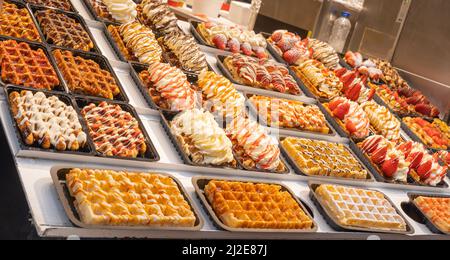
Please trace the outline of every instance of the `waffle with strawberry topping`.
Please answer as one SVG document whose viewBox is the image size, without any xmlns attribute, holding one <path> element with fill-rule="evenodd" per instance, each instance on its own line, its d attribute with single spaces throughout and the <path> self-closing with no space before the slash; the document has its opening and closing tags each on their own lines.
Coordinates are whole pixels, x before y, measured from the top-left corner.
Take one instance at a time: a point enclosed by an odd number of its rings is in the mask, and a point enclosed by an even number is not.
<svg viewBox="0 0 450 260">
<path fill-rule="evenodd" d="M 382 77 L 383 77 L 383 73 L 371 59 L 364 59 L 361 53 L 349 51 L 345 54 L 344 61 L 353 68 L 359 73 L 371 79 L 372 82 L 379 82 Z"/>
<path fill-rule="evenodd" d="M 296 81 L 290 74 L 288 68 L 283 65 L 268 59 L 259 59 L 239 54 L 234 55 L 225 58 L 224 63 L 225 66 L 232 75 L 234 80 L 241 84 L 251 86 L 257 88 L 265 89 L 287 94 L 298 95 L 302 93 Z"/>
<path fill-rule="evenodd" d="M 268 97 L 254 95 L 249 100 L 257 111 L 258 115 L 264 119 L 269 127 L 273 127 L 290 128 L 318 133 L 326 134 L 330 133 L 330 127 L 329 129 L 325 116 L 316 105 L 307 105 L 302 102 Z"/>
<path fill-rule="evenodd" d="M 336 76 L 337 76 L 343 84 L 342 92 L 344 96 L 351 100 L 359 103 L 363 103 L 369 101 L 371 101 L 376 91 L 376 89 L 372 87 L 366 87 L 367 82 L 368 80 L 367 76 L 365 76 L 356 71 L 350 71 L 345 68 L 341 68 L 335 71 Z"/>
<path fill-rule="evenodd" d="M 269 135 L 263 127 L 254 121 L 241 117 L 235 119 L 232 123 L 228 125 L 226 131 L 227 135 L 232 142 L 234 153 L 236 157 L 246 169 L 268 171 L 276 173 L 282 173 L 286 171 L 286 167 L 281 160 L 280 154 L 281 154 L 277 141 Z"/>
<path fill-rule="evenodd" d="M 354 138 L 361 139 L 366 138 L 370 133 L 370 121 L 363 109 L 358 103 L 351 101 L 344 97 L 339 97 L 334 99 L 329 103 L 325 103 L 324 106 L 328 111 L 336 120 L 343 130 L 346 131 L 349 136 Z"/>
<path fill-rule="evenodd" d="M 142 71 L 139 75 L 154 103 L 161 109 L 176 111 L 191 109 L 197 107 L 197 103 L 198 97 L 192 85 L 188 82 L 187 77 L 181 70 L 164 63 L 154 63 L 146 70 Z"/>
<path fill-rule="evenodd" d="M 334 73 L 333 71 L 327 69 L 323 64 L 318 61 L 314 60 L 309 60 L 298 66 L 291 66 L 292 69 L 314 95 L 321 98 L 330 99 L 340 96 L 343 86 L 342 82 L 339 79 Z"/>
<path fill-rule="evenodd" d="M 272 47 L 283 59 L 287 64 L 292 65 L 300 65 L 307 60 L 311 58 L 312 54 L 312 50 L 308 48 L 306 41 L 302 41 L 301 37 L 294 33 L 290 32 L 286 30 L 276 30 L 267 40 Z"/>
<path fill-rule="evenodd" d="M 419 117 L 415 118 L 407 117 L 403 118 L 403 122 L 407 125 L 414 134 L 416 134 L 425 145 L 431 148 L 438 149 L 447 150 L 450 146 L 450 132 L 448 127 L 443 127 L 444 122 L 438 119 L 436 119 L 431 123 Z"/>
</svg>

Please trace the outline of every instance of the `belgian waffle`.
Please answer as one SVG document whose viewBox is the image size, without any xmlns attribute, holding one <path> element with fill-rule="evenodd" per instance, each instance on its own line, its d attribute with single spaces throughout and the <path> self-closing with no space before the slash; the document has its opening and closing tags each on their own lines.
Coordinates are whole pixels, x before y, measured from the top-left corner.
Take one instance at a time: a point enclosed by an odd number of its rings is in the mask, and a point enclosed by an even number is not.
<svg viewBox="0 0 450 260">
<path fill-rule="evenodd" d="M 0 13 L 0 35 L 3 35 L 18 38 L 41 42 L 41 38 L 39 33 L 35 25 L 29 12 L 26 8 L 20 8 L 14 4 L 7 2 L 3 3 L 3 8 Z"/>
<path fill-rule="evenodd" d="M 122 40 L 125 45 L 134 55 L 140 63 L 150 64 L 156 62 L 160 62 L 162 59 L 162 50 L 152 31 L 147 27 L 143 25 L 136 21 L 122 25 L 118 30 Z"/>
<path fill-rule="evenodd" d="M 264 118 L 269 126 L 273 127 L 292 128 L 301 130 L 327 134 L 330 132 L 327 122 L 324 115 L 316 105 L 306 105 L 301 102 L 297 101 L 267 97 L 254 95 L 249 100 L 257 111 L 260 117 Z"/>
<path fill-rule="evenodd" d="M 60 9 L 66 11 L 72 11 L 72 6 L 70 2 L 70 0 L 25 0 L 25 2 L 27 2 L 30 4 L 38 5 L 43 6 L 55 8 Z"/>
<path fill-rule="evenodd" d="M 72 52 L 68 51 L 55 50 L 53 53 L 57 64 L 62 73 L 64 78 L 66 81 L 71 92 L 78 94 L 83 94 L 111 99 L 120 94 L 120 90 L 116 81 L 109 71 L 103 70 L 95 61 L 83 58 L 79 56 L 74 56 Z"/>
<path fill-rule="evenodd" d="M 113 156 L 129 158 L 135 158 L 139 156 L 143 156 L 147 150 L 147 146 L 146 141 L 138 122 L 131 114 L 125 111 L 118 105 L 109 104 L 105 102 L 101 102 L 98 106 L 92 103 L 82 109 L 82 113 L 88 125 L 91 138 L 94 142 L 97 152 L 107 156 Z"/>
<path fill-rule="evenodd" d="M 56 96 L 47 97 L 44 93 L 40 92 L 34 94 L 30 91 L 24 91 L 20 92 L 14 91 L 9 94 L 12 114 L 22 134 L 24 141 L 27 145 L 38 145 L 44 149 L 48 149 L 53 148 L 59 151 L 63 151 L 67 150 L 76 151 L 85 147 L 86 143 L 86 135 L 83 131 L 76 112 L 72 107 L 59 100 Z"/>
<path fill-rule="evenodd" d="M 48 43 L 54 44 L 59 46 L 86 51 L 91 51 L 94 47 L 94 45 L 88 34 L 80 23 L 79 23 L 74 19 L 69 17 L 65 14 L 52 10 L 44 10 L 40 11 L 37 11 L 35 15 L 42 29 Z"/>
<path fill-rule="evenodd" d="M 450 231 L 450 198 L 437 198 L 419 196 L 414 201 L 418 208 L 431 220 L 434 225 L 438 227 L 441 231 L 449 233 Z"/>
<path fill-rule="evenodd" d="M 260 184 L 211 180 L 204 190 L 205 194 L 215 213 L 224 224 L 232 228 L 261 229 L 312 229 L 314 224 L 312 220 L 302 209 L 289 192 L 282 191 L 282 187 L 278 185 Z"/>
<path fill-rule="evenodd" d="M 367 179 L 368 172 L 363 168 L 359 162 L 345 146 L 341 144 L 312 140 L 289 137 L 283 140 L 281 143 L 283 147 L 296 164 L 306 175 L 315 176 L 329 176 L 341 178 L 358 179 Z"/>
<path fill-rule="evenodd" d="M 196 218 L 190 206 L 183 196 L 178 186 L 172 178 L 157 174 L 122 172 L 106 170 L 72 169 L 66 175 L 67 186 L 71 196 L 75 199 L 74 203 L 82 222 L 89 225 L 122 226 L 172 227 L 194 227 Z"/>
<path fill-rule="evenodd" d="M 87 0 L 91 5 L 93 10 L 94 10 L 98 17 L 102 17 L 101 18 L 110 22 L 114 22 L 114 20 L 112 16 L 108 11 L 107 7 L 103 2 L 102 0 Z"/>
<path fill-rule="evenodd" d="M 108 26 L 108 30 L 110 33 L 111 37 L 112 37 L 124 58 L 128 61 L 138 61 L 137 57 L 135 56 L 134 55 L 132 50 L 126 46 L 126 44 L 123 40 L 119 30 L 121 26 L 110 25 Z"/>
<path fill-rule="evenodd" d="M 12 84 L 41 89 L 51 90 L 61 84 L 53 67 L 42 49 L 32 50 L 29 44 L 24 42 L 18 43 L 13 40 L 9 40 L 0 42 L 0 53 L 1 73 L 1 77 L 4 83 Z"/>
<path fill-rule="evenodd" d="M 320 185 L 315 192 L 322 204 L 333 216 L 341 225 L 348 227 L 364 228 L 373 230 L 400 231 L 406 231 L 406 222 L 397 212 L 393 205 L 386 199 L 382 193 L 375 191 L 332 185 Z"/>
</svg>

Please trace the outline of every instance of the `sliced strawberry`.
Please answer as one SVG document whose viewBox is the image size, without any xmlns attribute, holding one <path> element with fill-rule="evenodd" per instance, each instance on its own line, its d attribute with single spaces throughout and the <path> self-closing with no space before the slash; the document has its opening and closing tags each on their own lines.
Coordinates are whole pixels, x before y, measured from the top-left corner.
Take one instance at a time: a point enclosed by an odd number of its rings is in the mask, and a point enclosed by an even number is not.
<svg viewBox="0 0 450 260">
<path fill-rule="evenodd" d="M 393 158 L 395 159 L 390 159 L 385 161 L 382 166 L 382 170 L 385 177 L 392 178 L 397 171 L 398 169 L 399 163 L 399 159 L 397 158 Z"/>
<path fill-rule="evenodd" d="M 328 104 L 328 108 L 332 111 L 334 111 L 338 106 L 344 102 L 346 101 L 342 99 L 336 99 L 334 100 Z"/>
<path fill-rule="evenodd" d="M 412 153 L 408 156 L 407 161 L 411 163 L 410 166 L 411 169 L 415 169 L 419 166 L 423 159 L 424 155 L 424 153 L 422 152 L 414 152 L 416 153 Z"/>
<path fill-rule="evenodd" d="M 370 137 L 363 142 L 363 144 L 362 148 L 365 153 L 370 154 L 377 150 L 378 146 L 383 139 L 383 137 L 381 136 L 374 136 Z"/>
<path fill-rule="evenodd" d="M 271 38 L 274 42 L 278 42 L 283 38 L 283 34 L 286 32 L 282 30 L 278 30 L 276 31 L 272 34 Z"/>
<path fill-rule="evenodd" d="M 346 96 L 349 100 L 353 101 L 357 101 L 359 97 L 361 92 L 362 86 L 361 84 L 357 84 L 352 87 L 349 88 L 346 94 Z"/>
<path fill-rule="evenodd" d="M 252 46 L 248 43 L 244 43 L 241 45 L 241 49 L 244 54 L 248 56 L 252 56 L 254 54 L 252 48 Z"/>
<path fill-rule="evenodd" d="M 427 174 L 429 176 L 433 163 L 432 160 L 429 160 L 424 163 L 418 166 L 417 171 L 418 175 L 422 177 L 424 179 L 426 179 Z"/>
<path fill-rule="evenodd" d="M 397 149 L 404 153 L 405 157 L 409 157 L 408 156 L 410 153 L 413 147 L 413 143 L 411 142 L 406 142 L 402 144 L 397 147 Z"/>
<path fill-rule="evenodd" d="M 254 51 L 256 55 L 259 59 L 264 59 L 268 58 L 268 55 L 266 51 L 263 47 L 256 47 L 254 50 Z"/>
<path fill-rule="evenodd" d="M 371 89 L 368 96 L 368 101 L 371 101 L 373 98 L 376 92 L 376 89 L 375 88 L 371 88 Z"/>
<path fill-rule="evenodd" d="M 340 105 L 335 109 L 333 111 L 333 115 L 339 119 L 342 120 L 344 120 L 346 115 L 347 115 L 350 109 L 350 104 L 348 103 L 344 103 Z"/>
<path fill-rule="evenodd" d="M 234 38 L 232 38 L 228 43 L 228 47 L 232 53 L 239 53 L 241 48 L 240 45 L 240 43 L 238 39 Z"/>
<path fill-rule="evenodd" d="M 296 48 L 293 48 L 283 54 L 283 58 L 286 62 L 290 64 L 294 64 L 299 60 L 301 56 L 301 52 Z"/>
<path fill-rule="evenodd" d="M 432 110 L 433 109 L 431 105 L 423 104 L 417 104 L 415 107 L 415 111 L 416 111 L 421 114 L 426 116 L 430 116 L 431 118 Z"/>
<path fill-rule="evenodd" d="M 342 83 L 343 81 L 344 85 L 348 85 L 347 86 L 353 82 L 356 77 L 356 74 L 355 73 L 351 71 L 347 71 L 347 73 L 345 73 L 340 79 Z"/>
<path fill-rule="evenodd" d="M 348 132 L 352 135 L 353 133 L 357 132 L 357 130 L 356 126 L 353 121 L 349 120 L 346 123 L 346 128 Z"/>
<path fill-rule="evenodd" d="M 227 38 L 224 34 L 218 34 L 213 37 L 213 42 L 217 48 L 222 49 L 220 50 L 225 50 L 227 46 L 228 39 Z"/>
<path fill-rule="evenodd" d="M 371 158 L 372 162 L 378 165 L 379 165 L 384 162 L 385 159 L 388 151 L 388 147 L 378 148 L 372 155 Z"/>
<path fill-rule="evenodd" d="M 337 77 L 341 78 L 347 71 L 347 69 L 345 68 L 339 68 L 341 69 L 336 69 L 334 72 Z"/>
<path fill-rule="evenodd" d="M 283 53 L 293 48 L 293 45 L 291 41 L 285 37 L 286 38 L 281 39 L 277 44 L 277 45 Z"/>
</svg>

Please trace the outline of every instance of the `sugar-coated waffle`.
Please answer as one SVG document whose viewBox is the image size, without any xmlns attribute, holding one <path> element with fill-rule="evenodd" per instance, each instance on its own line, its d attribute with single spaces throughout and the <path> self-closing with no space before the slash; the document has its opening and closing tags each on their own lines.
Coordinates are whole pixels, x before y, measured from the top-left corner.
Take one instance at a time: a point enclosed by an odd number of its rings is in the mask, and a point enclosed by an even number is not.
<svg viewBox="0 0 450 260">
<path fill-rule="evenodd" d="M 148 147 L 144 136 L 137 120 L 132 114 L 123 110 L 119 105 L 109 104 L 106 102 L 101 102 L 99 105 L 91 104 L 85 107 L 81 111 L 88 125 L 91 137 L 95 145 L 97 152 L 107 156 L 115 156 L 129 158 L 135 158 L 139 156 L 143 156 L 146 152 Z"/>
<path fill-rule="evenodd" d="M 78 115 L 72 106 L 67 105 L 55 96 L 51 96 L 47 97 L 44 93 L 38 92 L 34 94 L 30 91 L 23 91 L 20 92 L 14 91 L 9 94 L 10 103 L 13 116 L 22 134 L 24 141 L 27 145 L 38 145 L 45 149 L 53 148 L 60 151 L 70 150 L 75 151 L 79 150 L 85 147 L 87 138 L 79 121 Z"/>
<path fill-rule="evenodd" d="M 431 220 L 434 225 L 444 232 L 450 232 L 450 198 L 436 198 L 420 196 L 414 200 L 419 209 Z"/>
<path fill-rule="evenodd" d="M 25 8 L 20 8 L 16 5 L 8 2 L 3 2 L 3 8 L 0 13 L 0 35 L 10 36 L 11 37 L 20 38 L 32 41 L 36 41 L 41 42 L 41 38 L 39 33 L 28 10 Z"/>
<path fill-rule="evenodd" d="M 205 195 L 216 214 L 223 223 L 231 228 L 264 229 L 312 229 L 313 225 L 313 221 L 302 209 L 298 203 L 288 191 L 282 191 L 282 186 L 276 185 L 247 183 L 241 182 L 221 181 L 211 180 L 204 190 Z"/>
<path fill-rule="evenodd" d="M 366 179 L 368 174 L 361 164 L 346 147 L 342 144 L 333 143 L 322 141 L 290 137 L 283 140 L 281 143 L 283 147 L 296 164 L 305 174 L 313 176 L 327 176 L 343 178 L 362 179 Z"/>
<path fill-rule="evenodd" d="M 399 231 L 406 231 L 406 223 L 402 216 L 400 216 L 394 207 L 385 197 L 382 193 L 375 191 L 361 189 L 348 187 L 324 184 L 319 186 L 315 192 L 322 204 L 342 226 L 364 228 L 376 230 Z"/>
<path fill-rule="evenodd" d="M 36 17 L 48 42 L 55 45 L 89 52 L 94 48 L 94 44 L 90 38 L 89 34 L 85 30 L 79 22 L 63 13 L 58 12 L 53 10 L 43 10 L 35 12 Z"/>
<path fill-rule="evenodd" d="M 60 81 L 53 67 L 45 53 L 42 49 L 33 50 L 28 43 L 23 42 L 19 43 L 13 40 L 9 40 L 0 42 L 0 52 L 1 74 L 2 81 L 6 83 L 39 89 L 53 90 L 56 86 L 60 85 Z"/>
<path fill-rule="evenodd" d="M 193 227 L 196 222 L 196 218 L 190 206 L 183 196 L 177 184 L 172 178 L 157 174 L 122 172 L 107 170 L 73 169 L 67 173 L 66 178 L 68 188 L 71 196 L 75 199 L 74 203 L 82 222 L 89 225 L 128 226 L 167 227 Z"/>
<path fill-rule="evenodd" d="M 57 64 L 62 73 L 64 78 L 66 81 L 71 92 L 78 94 L 82 94 L 112 99 L 121 93 L 116 81 L 109 71 L 102 69 L 99 64 L 92 60 L 83 58 L 79 56 L 75 56 L 71 51 L 67 51 L 55 50 L 53 53 Z"/>
</svg>

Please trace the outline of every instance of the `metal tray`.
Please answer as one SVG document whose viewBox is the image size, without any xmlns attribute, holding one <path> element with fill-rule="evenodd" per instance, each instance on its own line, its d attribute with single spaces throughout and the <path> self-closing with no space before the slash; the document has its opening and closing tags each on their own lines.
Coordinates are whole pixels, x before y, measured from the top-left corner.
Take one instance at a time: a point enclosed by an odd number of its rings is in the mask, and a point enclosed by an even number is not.
<svg viewBox="0 0 450 260">
<path fill-rule="evenodd" d="M 120 94 L 113 98 L 115 100 L 128 103 L 129 100 L 121 83 L 109 62 L 104 56 L 92 53 L 88 53 L 76 50 L 66 48 L 58 47 L 52 47 L 50 50 L 57 66 L 56 58 L 53 55 L 53 51 L 58 50 L 66 51 L 70 51 L 76 57 L 80 57 L 86 60 L 91 60 L 97 63 L 100 67 L 102 69 L 109 72 L 114 79 L 120 91 Z M 64 75 L 62 71 L 58 68 L 63 78 L 65 83 L 66 87 L 70 94 L 78 95 L 82 95 L 89 96 L 82 93 L 78 93 L 72 92 L 71 88 L 66 80 Z M 100 98 L 108 100 L 108 99 L 100 97 L 95 98 Z"/>
<path fill-rule="evenodd" d="M 401 118 L 401 127 L 404 132 L 414 141 L 424 145 L 428 150 L 434 153 L 441 151 L 450 151 L 450 148 L 446 149 L 439 149 L 433 148 L 425 144 L 425 143 Z M 425 119 L 425 120 L 429 121 L 426 119 Z"/>
<path fill-rule="evenodd" d="M 438 186 L 434 187 L 418 183 L 410 176 L 408 176 L 408 178 L 407 183 L 404 183 L 400 182 L 384 177 L 379 168 L 379 167 L 373 164 L 370 159 L 359 147 L 354 141 L 350 141 L 350 146 L 357 156 L 365 165 L 372 173 L 375 178 L 378 182 L 382 182 L 386 183 L 397 184 L 412 186 L 427 187 L 434 188 L 438 190 L 446 189 L 450 187 L 449 186 L 444 179 Z"/>
<path fill-rule="evenodd" d="M 24 3 L 23 1 L 13 0 L 5 0 L 6 3 L 15 4 L 17 7 L 22 9 L 23 8 L 27 10 L 29 15 L 31 18 L 39 34 L 40 38 L 40 42 L 37 42 L 38 43 L 45 43 L 45 38 L 42 32 L 38 23 L 33 14 L 33 13 L 28 4 Z M 19 38 L 3 35 L 1 36 L 4 37 L 8 37 L 12 39 L 21 40 L 19 41 L 35 42 L 24 38 Z"/>
<path fill-rule="evenodd" d="M 152 162 L 156 162 L 160 160 L 160 157 L 151 139 L 146 131 L 144 126 L 136 111 L 133 107 L 128 104 L 120 102 L 114 101 L 108 101 L 103 99 L 93 98 L 89 98 L 81 96 L 75 96 L 76 109 L 80 115 L 82 115 L 81 110 L 86 106 L 92 103 L 97 105 L 103 102 L 107 102 L 108 104 L 112 104 L 120 106 L 123 110 L 131 114 L 137 121 L 140 129 L 146 140 L 147 148 L 146 154 L 142 157 L 130 158 L 115 156 L 108 156 L 104 155 L 97 151 L 94 144 L 94 149 L 96 156 L 100 157 L 131 161 Z M 82 119 L 86 124 L 87 128 L 89 131 L 89 126 L 84 118 Z M 90 136 L 90 132 L 88 131 L 88 136 Z"/>
<path fill-rule="evenodd" d="M 39 7 L 52 8 L 58 10 L 65 11 L 63 12 L 68 12 L 79 13 L 77 9 L 74 6 L 71 0 L 66 1 L 68 2 L 70 6 L 70 10 L 66 10 L 54 7 L 47 6 L 44 4 L 37 4 L 29 3 L 28 0 L 22 0 L 27 3 L 28 3 L 29 6 L 34 7 Z"/>
<path fill-rule="evenodd" d="M 253 169 L 249 169 L 243 166 L 241 162 L 238 158 L 233 151 L 234 158 L 237 163 L 237 168 L 226 167 L 222 166 L 209 165 L 197 164 L 192 161 L 189 155 L 185 153 L 179 142 L 175 136 L 173 135 L 170 127 L 170 123 L 173 119 L 179 112 L 161 112 L 161 120 L 163 127 L 170 138 L 176 149 L 182 158 L 182 159 L 185 164 L 197 167 L 222 169 L 241 170 L 251 172 L 263 173 L 282 174 L 289 174 L 290 172 L 288 165 L 282 156 L 280 156 L 281 161 L 284 165 L 286 169 L 285 171 L 279 173 L 274 171 L 268 171 Z"/>
<path fill-rule="evenodd" d="M 204 225 L 204 221 L 201 216 L 198 209 L 189 195 L 178 179 L 167 174 L 163 173 L 142 173 L 145 174 L 156 174 L 166 176 L 174 180 L 181 192 L 184 198 L 188 203 L 192 210 L 196 218 L 196 222 L 194 227 L 156 227 L 134 226 L 117 226 L 95 225 L 84 224 L 80 219 L 75 204 L 75 199 L 71 196 L 66 183 L 66 175 L 72 169 L 61 167 L 55 167 L 51 169 L 51 176 L 59 198 L 70 221 L 74 225 L 82 228 L 89 229 L 119 230 L 142 230 L 155 231 L 164 230 L 187 231 L 200 231 Z"/>
<path fill-rule="evenodd" d="M 304 130 L 302 130 L 294 128 L 278 128 L 281 130 L 286 130 L 295 132 L 304 133 L 321 136 L 325 136 L 332 137 L 336 136 L 336 134 L 333 128 L 330 124 L 329 122 L 330 120 L 327 116 L 327 114 L 323 112 L 321 107 L 319 106 L 322 112 L 325 116 L 326 121 L 327 125 L 330 130 L 330 133 L 326 134 Z M 272 127 L 274 127 L 268 124 L 267 119 L 260 116 L 259 112 L 250 100 L 251 96 L 261 96 L 252 94 L 244 93 L 245 98 L 246 97 L 250 112 L 251 113 L 257 118 L 260 123 L 261 124 L 265 126 Z M 308 105 L 314 105 L 312 104 L 305 104 Z"/>
<path fill-rule="evenodd" d="M 311 210 L 309 210 L 305 207 L 305 203 L 297 198 L 291 189 L 281 184 L 271 182 L 257 181 L 259 182 L 251 181 L 244 181 L 236 179 L 221 178 L 217 179 L 210 177 L 193 177 L 192 182 L 196 191 L 198 197 L 202 203 L 202 205 L 206 211 L 207 211 L 215 226 L 222 230 L 233 232 L 243 232 L 266 233 L 317 233 L 318 227 L 311 213 L 310 214 Z M 273 184 L 281 186 L 283 191 L 289 192 L 299 205 L 304 212 L 310 217 L 313 222 L 313 228 L 311 229 L 300 230 L 278 229 L 257 229 L 235 228 L 230 227 L 225 225 L 219 218 L 208 201 L 204 193 L 204 189 L 211 180 L 235 181 L 240 182 L 254 183 L 269 184 Z"/>
<path fill-rule="evenodd" d="M 39 49 L 43 50 L 48 60 L 52 66 L 60 82 L 59 85 L 55 86 L 52 92 L 61 92 L 66 93 L 68 92 L 64 84 L 64 81 L 56 64 L 56 63 L 53 58 L 48 49 L 45 45 L 34 42 L 19 39 L 5 36 L 0 36 L 0 41 L 14 40 L 15 41 L 19 43 L 23 42 L 28 44 L 32 50 L 36 50 Z M 4 85 L 2 86 L 11 85 L 18 86 L 18 87 L 33 88 L 29 86 L 20 86 L 6 82 L 3 81 L 1 77 L 0 78 L 0 83 Z M 1 66 L 0 68 L 0 74 L 1 72 Z"/>
<path fill-rule="evenodd" d="M 310 198 L 314 203 L 321 214 L 325 219 L 330 226 L 337 231 L 348 232 L 362 232 L 381 233 L 400 234 L 409 235 L 414 233 L 415 231 L 414 229 L 402 213 L 395 205 L 389 197 L 382 193 L 384 196 L 395 209 L 400 216 L 402 217 L 406 224 L 406 231 L 400 231 L 380 229 L 375 229 L 358 227 L 346 226 L 340 224 L 336 217 L 325 207 L 323 201 L 316 195 L 315 191 L 319 186 L 328 183 L 320 182 L 309 182 L 310 192 Z M 372 190 L 378 192 L 380 191 Z"/>
<path fill-rule="evenodd" d="M 343 178 L 331 176 L 326 176 L 314 175 L 316 176 L 306 174 L 297 164 L 287 151 L 283 146 L 281 143 L 286 137 L 280 137 L 280 145 L 280 149 L 282 153 L 287 159 L 287 160 L 297 174 L 309 177 L 321 178 L 325 179 L 336 180 L 345 180 L 359 182 L 373 182 L 376 180 L 375 179 L 371 172 L 359 158 L 358 158 L 353 150 L 349 145 L 344 145 L 347 149 L 352 155 L 367 172 L 367 178 L 365 179 L 361 179 Z M 306 139 L 304 138 L 297 138 L 300 139 Z"/>
<path fill-rule="evenodd" d="M 52 8 L 34 6 L 30 8 L 33 12 L 33 16 L 36 17 L 36 12 L 38 11 L 47 10 L 53 10 L 58 13 L 63 14 L 68 17 L 76 20 L 86 32 L 88 35 L 94 46 L 93 47 L 89 52 L 93 52 L 96 53 L 101 54 L 101 51 L 98 46 L 89 28 L 83 18 L 78 14 L 77 13 L 65 12 L 58 9 Z M 60 47 L 66 48 L 64 47 L 66 46 L 59 46 L 52 43 L 51 40 L 47 40 L 47 38 L 45 34 L 44 33 L 44 38 L 47 44 L 51 46 Z M 38 24 L 40 29 L 43 31 L 37 19 L 37 17 L 36 20 Z M 75 49 L 69 48 L 73 51 Z M 77 51 L 81 51 L 83 50 L 79 50 Z"/>
<path fill-rule="evenodd" d="M 169 112 L 180 112 L 178 111 L 174 111 L 160 108 L 154 101 L 148 92 L 147 88 L 142 81 L 139 75 L 141 72 L 148 69 L 148 65 L 146 65 L 139 63 L 130 62 L 131 70 L 131 74 L 134 81 L 138 87 L 144 98 L 150 107 L 161 111 Z M 191 74 L 186 74 L 188 80 L 191 84 L 195 84 L 197 80 L 197 77 Z"/>
<path fill-rule="evenodd" d="M 304 96 L 304 94 L 302 90 L 302 86 L 303 82 L 298 82 L 296 77 L 292 76 L 293 72 L 288 68 L 289 74 L 293 77 L 296 82 L 298 86 L 298 90 L 300 91 L 300 94 L 296 95 L 288 93 L 283 93 L 272 90 L 246 85 L 237 81 L 230 72 L 227 68 L 224 63 L 226 56 L 220 55 L 216 55 L 217 65 L 220 70 L 224 75 L 227 79 L 228 78 L 233 84 L 249 86 L 248 87 L 267 91 L 268 92 L 272 92 L 279 93 L 287 95 L 296 96 Z M 284 64 L 280 63 L 280 65 L 287 67 Z"/>
<path fill-rule="evenodd" d="M 408 193 L 409 201 L 402 203 L 402 207 L 407 215 L 419 223 L 427 226 L 433 233 L 440 234 L 450 235 L 450 232 L 446 232 L 442 230 L 437 226 L 435 225 L 433 220 L 431 219 L 420 209 L 415 201 L 416 198 L 420 197 L 443 198 L 450 198 L 450 196 L 448 195 L 426 194 L 414 193 Z"/>
<path fill-rule="evenodd" d="M 23 135 L 19 128 L 12 111 L 11 103 L 9 97 L 10 93 L 15 91 L 20 93 L 22 90 L 31 91 L 34 95 L 34 93 L 41 92 L 47 96 L 58 96 L 59 100 L 63 102 L 67 105 L 73 106 L 75 110 L 77 108 L 74 105 L 73 101 L 68 95 L 55 92 L 46 91 L 20 87 L 12 86 L 6 86 L 6 98 L 9 109 L 12 124 L 14 127 L 17 137 L 19 145 L 21 150 L 25 150 L 39 152 L 48 152 L 58 154 L 76 155 L 89 156 L 93 156 L 95 152 L 94 151 L 94 146 L 88 134 L 88 129 L 80 115 L 78 113 L 78 119 L 82 127 L 83 131 L 87 136 L 87 142 L 84 148 L 78 151 L 72 151 L 68 150 L 64 151 L 59 151 L 53 148 L 51 149 L 45 149 L 40 147 L 36 142 L 32 145 L 27 145 L 23 140 Z"/>
</svg>

